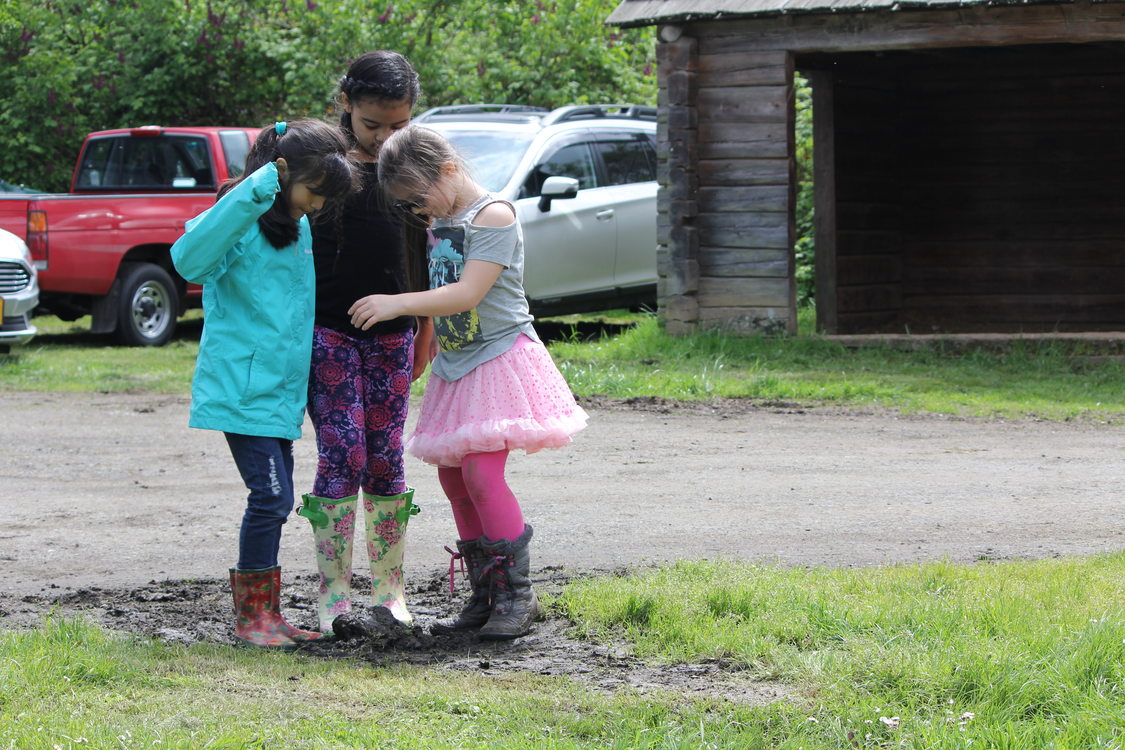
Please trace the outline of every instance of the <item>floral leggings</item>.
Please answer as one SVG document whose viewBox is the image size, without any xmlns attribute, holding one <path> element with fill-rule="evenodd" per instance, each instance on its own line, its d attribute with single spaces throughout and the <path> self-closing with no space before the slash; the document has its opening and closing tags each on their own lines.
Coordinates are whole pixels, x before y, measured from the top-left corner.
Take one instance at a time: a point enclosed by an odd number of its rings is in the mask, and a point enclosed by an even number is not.
<svg viewBox="0 0 1125 750">
<path fill-rule="evenodd" d="M 308 400 L 308 411 L 315 429 L 318 449 L 318 465 L 312 494 L 322 498 L 339 499 L 356 495 L 361 488 L 370 495 L 389 496 L 405 492 L 403 453 L 403 435 L 407 414 L 413 362 L 413 332 L 394 333 L 367 339 L 353 338 L 332 329 L 316 326 L 314 331 Z"/>
</svg>

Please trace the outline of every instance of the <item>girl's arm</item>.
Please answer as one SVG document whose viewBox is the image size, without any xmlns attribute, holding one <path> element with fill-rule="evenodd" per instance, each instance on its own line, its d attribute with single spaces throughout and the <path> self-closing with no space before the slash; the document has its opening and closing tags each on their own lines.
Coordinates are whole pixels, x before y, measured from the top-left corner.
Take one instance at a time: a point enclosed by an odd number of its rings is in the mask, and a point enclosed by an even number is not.
<svg viewBox="0 0 1125 750">
<path fill-rule="evenodd" d="M 190 282 L 205 283 L 226 269 L 227 253 L 271 206 L 280 187 L 278 174 L 279 168 L 284 169 L 283 160 L 264 165 L 234 187 L 206 212 L 187 222 L 184 233 L 171 248 L 172 261 L 178 273 Z"/>
<path fill-rule="evenodd" d="M 500 264 L 479 260 L 467 260 L 459 281 L 432 290 L 391 295 L 370 295 L 357 301 L 349 308 L 352 324 L 365 331 L 376 323 L 407 315 L 430 317 L 447 316 L 475 308 L 499 278 L 504 266 Z"/>
</svg>

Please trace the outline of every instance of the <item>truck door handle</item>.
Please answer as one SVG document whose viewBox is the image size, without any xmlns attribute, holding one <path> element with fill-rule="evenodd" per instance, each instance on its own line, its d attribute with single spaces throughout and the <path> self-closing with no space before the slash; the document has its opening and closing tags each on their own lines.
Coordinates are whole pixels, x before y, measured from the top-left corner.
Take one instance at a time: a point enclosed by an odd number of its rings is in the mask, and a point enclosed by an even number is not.
<svg viewBox="0 0 1125 750">
<path fill-rule="evenodd" d="M 614 214 L 614 209 L 606 209 L 596 213 L 596 219 L 600 221 L 606 221 L 613 218 Z"/>
</svg>

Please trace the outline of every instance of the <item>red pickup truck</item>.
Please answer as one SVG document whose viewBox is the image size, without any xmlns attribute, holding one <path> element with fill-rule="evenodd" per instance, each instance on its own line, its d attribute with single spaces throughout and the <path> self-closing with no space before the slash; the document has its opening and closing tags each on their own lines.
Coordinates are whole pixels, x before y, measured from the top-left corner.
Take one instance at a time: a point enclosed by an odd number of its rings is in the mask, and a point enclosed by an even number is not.
<svg viewBox="0 0 1125 750">
<path fill-rule="evenodd" d="M 200 287 L 187 284 L 173 269 L 168 250 L 183 231 L 185 222 L 213 204 L 217 188 L 226 178 L 240 175 L 257 128 L 150 126 L 94 132 L 85 138 L 73 175 L 70 192 L 63 194 L 0 193 L 0 227 L 25 239 L 39 274 L 40 304 L 36 314 L 53 314 L 67 321 L 92 314 L 91 332 L 113 333 L 127 345 L 161 346 L 172 337 L 178 316 L 199 301 Z"/>
</svg>

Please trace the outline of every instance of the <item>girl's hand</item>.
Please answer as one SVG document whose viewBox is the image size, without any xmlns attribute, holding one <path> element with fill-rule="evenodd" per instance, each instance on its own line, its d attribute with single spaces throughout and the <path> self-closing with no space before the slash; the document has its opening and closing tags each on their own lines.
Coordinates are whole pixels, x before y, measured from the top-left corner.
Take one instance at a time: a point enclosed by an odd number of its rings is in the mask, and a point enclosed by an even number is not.
<svg viewBox="0 0 1125 750">
<path fill-rule="evenodd" d="M 365 331 L 375 323 L 400 317 L 404 312 L 400 303 L 395 299 L 397 295 L 370 295 L 356 301 L 348 310 L 353 325 Z"/>
</svg>

